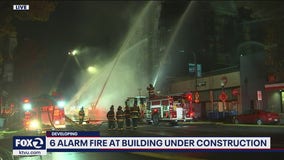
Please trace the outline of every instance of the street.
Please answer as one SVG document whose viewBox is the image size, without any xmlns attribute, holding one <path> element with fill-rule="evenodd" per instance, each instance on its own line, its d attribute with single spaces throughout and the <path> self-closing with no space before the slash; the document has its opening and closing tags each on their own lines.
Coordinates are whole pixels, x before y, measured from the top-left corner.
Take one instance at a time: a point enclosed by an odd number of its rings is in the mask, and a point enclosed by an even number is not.
<svg viewBox="0 0 284 160">
<path fill-rule="evenodd" d="M 278 125 L 265 125 L 261 126 L 251 125 L 240 125 L 217 123 L 202 123 L 195 122 L 188 124 L 180 124 L 177 126 L 171 126 L 165 123 L 159 126 L 147 125 L 140 125 L 137 130 L 113 131 L 107 131 L 107 123 L 97 126 L 86 125 L 83 129 L 95 130 L 99 130 L 101 136 L 125 136 L 123 137 L 132 136 L 185 136 L 189 137 L 208 136 L 230 136 L 228 137 L 237 136 L 249 137 L 252 136 L 267 136 L 271 137 L 271 146 L 272 150 L 262 153 L 258 151 L 244 151 L 232 150 L 228 151 L 214 150 L 194 150 L 186 152 L 136 152 L 134 153 L 118 152 L 65 152 L 49 153 L 45 156 L 40 157 L 43 159 L 50 159 L 54 160 L 69 159 L 67 160 L 78 159 L 87 160 L 96 158 L 97 159 L 132 159 L 136 160 L 143 159 L 178 159 L 176 160 L 189 159 L 197 160 L 206 159 L 217 159 L 231 159 L 252 158 L 259 157 L 269 159 L 278 155 L 276 152 L 279 151 L 283 152 L 284 140 L 283 136 L 284 126 Z M 11 155 L 12 149 L 12 137 L 7 136 L 7 138 L 5 138 L 0 141 L 2 149 L 1 154 Z M 16 157 L 21 160 L 26 159 L 41 159 L 37 156 L 32 157 Z M 23 133 L 20 132 L 16 134 L 18 135 L 30 134 L 28 133 Z M 273 151 L 272 154 L 268 152 Z M 74 128 L 70 128 L 72 131 Z"/>
</svg>

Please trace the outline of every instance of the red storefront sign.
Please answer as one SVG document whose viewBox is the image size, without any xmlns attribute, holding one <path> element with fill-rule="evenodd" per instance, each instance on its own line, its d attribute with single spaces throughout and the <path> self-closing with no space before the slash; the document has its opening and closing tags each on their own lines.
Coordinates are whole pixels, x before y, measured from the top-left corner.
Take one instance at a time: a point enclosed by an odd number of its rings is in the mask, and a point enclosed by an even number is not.
<svg viewBox="0 0 284 160">
<path fill-rule="evenodd" d="M 219 96 L 219 99 L 223 102 L 225 102 L 228 98 L 227 94 L 223 91 L 222 92 Z"/>
<path fill-rule="evenodd" d="M 232 95 L 237 96 L 239 95 L 239 89 L 237 88 L 233 89 L 232 90 Z"/>
<path fill-rule="evenodd" d="M 261 91 L 257 91 L 257 100 L 261 101 L 262 99 L 262 92 Z"/>
</svg>

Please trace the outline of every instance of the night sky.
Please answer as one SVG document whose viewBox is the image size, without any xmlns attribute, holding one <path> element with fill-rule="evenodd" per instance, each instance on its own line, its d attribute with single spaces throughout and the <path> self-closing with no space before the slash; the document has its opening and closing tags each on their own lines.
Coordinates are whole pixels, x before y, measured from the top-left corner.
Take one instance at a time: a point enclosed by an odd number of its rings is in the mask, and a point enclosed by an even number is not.
<svg viewBox="0 0 284 160">
<path fill-rule="evenodd" d="M 49 48 L 50 52 L 56 52 L 60 54 L 61 51 L 66 53 L 69 49 L 73 49 L 79 46 L 91 46 L 106 49 L 111 51 L 116 48 L 127 30 L 129 26 L 129 21 L 135 10 L 139 8 L 140 3 L 122 2 L 110 2 L 112 1 L 104 2 L 70 2 L 66 1 L 64 2 L 59 2 L 54 12 L 50 16 L 48 22 L 35 22 L 27 21 L 18 23 L 17 28 L 19 37 L 31 38 L 41 42 L 44 45 Z"/>
</svg>

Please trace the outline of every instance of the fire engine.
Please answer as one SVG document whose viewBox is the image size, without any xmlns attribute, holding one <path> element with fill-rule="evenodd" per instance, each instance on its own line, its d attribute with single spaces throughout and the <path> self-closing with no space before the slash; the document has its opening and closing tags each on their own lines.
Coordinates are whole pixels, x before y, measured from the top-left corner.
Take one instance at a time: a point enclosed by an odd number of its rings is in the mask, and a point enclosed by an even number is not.
<svg viewBox="0 0 284 160">
<path fill-rule="evenodd" d="M 25 129 L 31 131 L 42 131 L 51 130 L 59 128 L 65 128 L 65 119 L 64 106 L 65 104 L 63 99 L 57 97 L 45 95 L 46 96 L 42 96 L 33 98 L 24 98 L 23 103 L 24 115 L 23 124 Z"/>
<path fill-rule="evenodd" d="M 187 121 L 191 121 L 197 118 L 198 118 L 198 114 L 194 112 L 194 106 L 192 103 L 192 93 L 188 93 L 184 94 L 180 94 L 165 96 L 157 96 L 150 98 L 144 97 L 146 96 L 128 97 L 125 104 L 132 108 L 136 103 L 140 108 L 141 112 L 141 119 L 144 119 L 144 121 L 157 125 L 158 123 L 163 121 L 165 122 L 169 122 L 173 125 L 177 124 L 180 121 L 184 122 Z M 144 108 L 140 106 L 145 106 Z"/>
</svg>

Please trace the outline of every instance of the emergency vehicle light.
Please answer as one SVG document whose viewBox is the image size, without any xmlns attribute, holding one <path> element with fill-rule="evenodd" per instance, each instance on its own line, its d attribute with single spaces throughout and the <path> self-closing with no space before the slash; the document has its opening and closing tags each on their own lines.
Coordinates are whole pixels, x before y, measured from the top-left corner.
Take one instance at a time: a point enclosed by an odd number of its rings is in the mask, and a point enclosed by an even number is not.
<svg viewBox="0 0 284 160">
<path fill-rule="evenodd" d="M 54 124 L 57 125 L 61 124 L 60 123 L 60 121 L 56 120 Z"/>
<path fill-rule="evenodd" d="M 27 103 L 23 104 L 23 109 L 26 111 L 28 111 L 32 109 L 32 105 L 30 103 Z"/>
<path fill-rule="evenodd" d="M 37 120 L 32 120 L 29 125 L 30 129 L 33 129 L 31 130 L 35 129 L 39 129 L 40 127 L 40 122 Z"/>
<path fill-rule="evenodd" d="M 188 102 L 189 100 L 191 103 L 192 99 L 192 94 L 191 93 L 187 95 Z"/>
<path fill-rule="evenodd" d="M 65 105 L 65 101 L 58 101 L 57 103 L 58 107 L 63 108 Z"/>
<path fill-rule="evenodd" d="M 22 101 L 25 103 L 29 103 L 31 101 L 27 98 Z"/>
<path fill-rule="evenodd" d="M 194 115 L 194 113 L 192 112 L 188 112 L 186 116 L 189 117 L 193 117 Z"/>
</svg>

